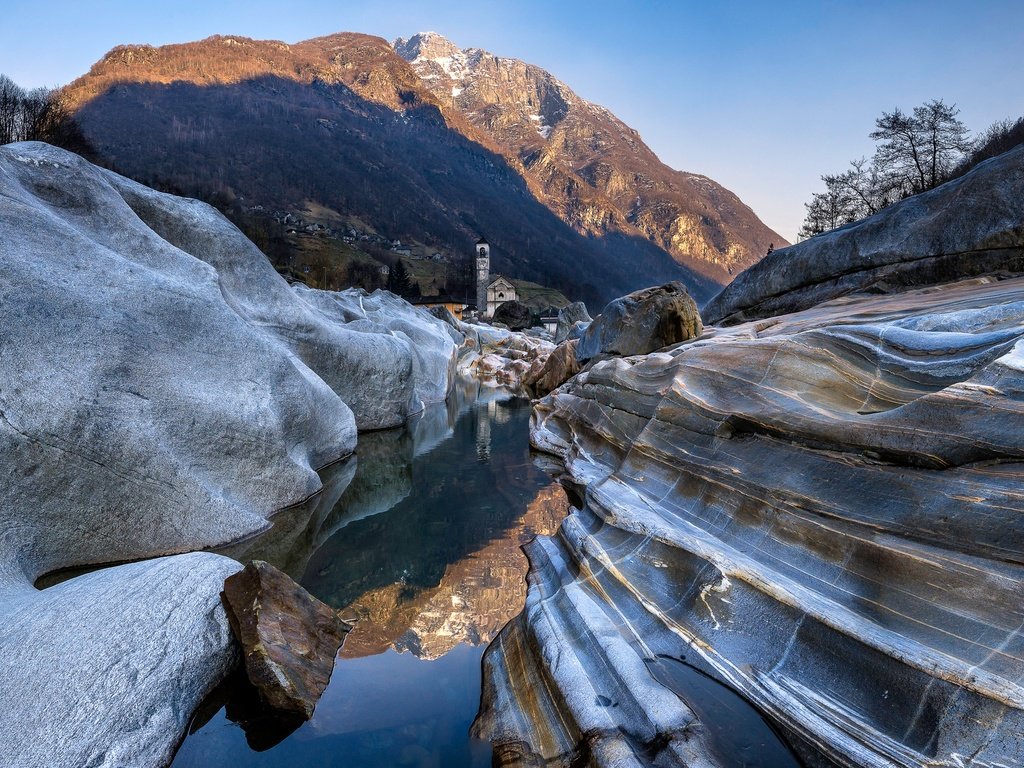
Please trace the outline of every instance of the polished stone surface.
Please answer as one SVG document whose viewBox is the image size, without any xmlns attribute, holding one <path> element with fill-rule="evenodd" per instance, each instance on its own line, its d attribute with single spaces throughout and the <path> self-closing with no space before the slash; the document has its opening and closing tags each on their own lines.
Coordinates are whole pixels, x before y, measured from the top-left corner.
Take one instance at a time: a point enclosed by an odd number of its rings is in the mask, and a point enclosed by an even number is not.
<svg viewBox="0 0 1024 768">
<path fill-rule="evenodd" d="M 1024 277 L 1007 279 L 979 278 L 888 295 L 846 297 L 768 320 L 706 330 L 699 339 L 651 355 L 601 362 L 537 404 L 531 429 L 534 445 L 561 457 L 584 501 L 553 538 L 533 543 L 528 610 L 500 636 L 487 655 L 487 695 L 478 733 L 491 738 L 509 763 L 567 765 L 584 753 L 600 765 L 732 764 L 716 759 L 709 724 L 651 668 L 652 659 L 677 658 L 729 685 L 770 718 L 802 760 L 811 765 L 996 767 L 1024 761 L 1024 533 L 1024 471 Z"/>
</svg>

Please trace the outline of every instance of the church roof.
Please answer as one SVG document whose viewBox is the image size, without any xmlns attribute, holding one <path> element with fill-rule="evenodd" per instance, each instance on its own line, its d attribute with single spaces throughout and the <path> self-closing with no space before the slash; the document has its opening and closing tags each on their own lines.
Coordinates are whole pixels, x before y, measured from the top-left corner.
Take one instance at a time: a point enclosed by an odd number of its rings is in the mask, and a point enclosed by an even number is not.
<svg viewBox="0 0 1024 768">
<path fill-rule="evenodd" d="M 491 277 L 490 281 L 488 282 L 487 287 L 490 288 L 500 282 L 503 282 L 511 288 L 515 290 L 515 285 L 507 278 L 501 275 L 497 275 Z"/>
<path fill-rule="evenodd" d="M 478 241 L 477 241 L 475 245 L 489 245 L 488 241 L 487 241 L 482 235 Z"/>
</svg>

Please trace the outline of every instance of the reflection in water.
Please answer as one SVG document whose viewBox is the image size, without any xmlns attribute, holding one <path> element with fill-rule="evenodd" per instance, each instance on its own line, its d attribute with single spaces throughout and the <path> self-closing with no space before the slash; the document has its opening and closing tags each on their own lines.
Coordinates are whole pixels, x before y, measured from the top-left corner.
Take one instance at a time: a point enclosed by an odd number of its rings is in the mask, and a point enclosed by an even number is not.
<svg viewBox="0 0 1024 768">
<path fill-rule="evenodd" d="M 464 381 L 448 403 L 427 410 L 409 429 L 361 434 L 356 458 L 324 472 L 325 494 L 276 517 L 273 531 L 225 552 L 241 560 L 265 558 L 298 579 L 309 591 L 357 622 L 343 647 L 329 686 L 311 721 L 265 753 L 248 750 L 243 732 L 220 711 L 185 741 L 174 766 L 490 766 L 490 746 L 469 740 L 468 731 L 480 699 L 480 659 L 485 645 L 524 605 L 526 560 L 518 548 L 535 534 L 553 532 L 568 509 L 564 493 L 530 460 L 528 444 L 529 401 Z"/>
</svg>

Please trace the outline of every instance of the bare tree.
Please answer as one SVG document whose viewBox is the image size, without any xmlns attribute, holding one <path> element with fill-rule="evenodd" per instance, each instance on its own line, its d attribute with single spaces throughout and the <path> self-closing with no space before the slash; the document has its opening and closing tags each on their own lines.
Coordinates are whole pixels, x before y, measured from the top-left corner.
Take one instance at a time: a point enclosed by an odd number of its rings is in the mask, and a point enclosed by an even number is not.
<svg viewBox="0 0 1024 768">
<path fill-rule="evenodd" d="M 955 105 L 946 105 L 941 99 L 930 101 L 914 109 L 909 115 L 896 108 L 892 113 L 885 113 L 876 120 L 876 130 L 869 135 L 873 140 L 881 142 L 876 151 L 875 162 L 879 169 L 893 180 L 895 188 L 901 189 L 905 196 L 933 188 L 946 180 L 956 164 L 970 147 L 967 128 L 957 117 L 959 111 Z"/>
<path fill-rule="evenodd" d="M 959 110 L 953 105 L 947 105 L 941 100 L 933 100 L 915 108 L 909 115 L 898 108 L 884 113 L 876 121 L 876 129 L 869 136 L 879 143 L 871 160 L 863 158 L 851 162 L 850 167 L 842 173 L 821 176 L 827 191 L 815 194 L 807 205 L 807 215 L 799 236 L 809 237 L 861 219 L 874 214 L 896 201 L 937 186 L 950 178 L 971 146 L 967 136 L 967 129 L 957 117 Z"/>
<path fill-rule="evenodd" d="M 87 156 L 93 156 L 92 149 L 60 93 L 55 90 L 40 88 L 26 91 L 4 75 L 0 74 L 0 145 L 20 141 L 44 141 Z"/>
</svg>

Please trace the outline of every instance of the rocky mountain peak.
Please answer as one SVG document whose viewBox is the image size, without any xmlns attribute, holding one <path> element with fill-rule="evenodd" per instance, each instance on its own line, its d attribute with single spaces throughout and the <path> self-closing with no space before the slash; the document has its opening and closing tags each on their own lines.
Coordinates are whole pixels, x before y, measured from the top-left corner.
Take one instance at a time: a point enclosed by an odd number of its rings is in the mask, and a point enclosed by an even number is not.
<svg viewBox="0 0 1024 768">
<path fill-rule="evenodd" d="M 452 69 L 450 65 L 457 62 L 464 63 L 465 59 L 465 52 L 449 39 L 438 33 L 429 31 L 417 33 L 408 38 L 398 38 L 392 43 L 392 47 L 399 56 L 412 63 L 423 61 L 428 61 L 437 63 L 446 69 Z"/>
</svg>

